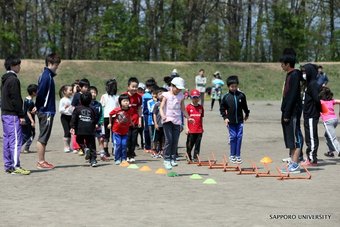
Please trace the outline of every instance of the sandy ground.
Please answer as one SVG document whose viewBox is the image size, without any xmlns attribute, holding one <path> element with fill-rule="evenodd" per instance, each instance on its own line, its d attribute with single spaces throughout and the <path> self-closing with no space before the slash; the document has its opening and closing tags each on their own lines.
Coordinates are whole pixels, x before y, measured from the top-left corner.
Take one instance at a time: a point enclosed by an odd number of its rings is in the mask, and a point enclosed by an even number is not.
<svg viewBox="0 0 340 227">
<path fill-rule="evenodd" d="M 152 158 L 148 155 L 137 149 L 137 166 L 148 165 L 153 171 L 147 172 L 116 166 L 112 162 L 100 162 L 99 168 L 91 168 L 79 155 L 63 153 L 62 137 L 63 133 L 58 114 L 55 120 L 52 136 L 48 145 L 47 160 L 58 166 L 55 170 L 47 171 L 35 170 L 36 159 L 35 146 L 31 147 L 34 153 L 21 155 L 22 166 L 32 170 L 32 174 L 28 176 L 20 176 L 10 175 L 0 172 L 0 226 L 203 226 L 284 226 L 288 225 L 303 226 L 338 226 L 340 222 L 340 198 L 337 193 L 340 186 L 339 168 L 340 158 L 330 159 L 323 156 L 326 149 L 323 137 L 323 125 L 319 124 L 320 144 L 319 155 L 320 159 L 318 167 L 310 168 L 312 180 L 291 180 L 281 181 L 274 178 L 257 178 L 253 175 L 238 175 L 233 172 L 225 172 L 187 164 L 184 160 L 179 162 L 179 166 L 173 169 L 180 175 L 174 178 L 155 174 L 156 170 L 162 166 L 162 160 Z M 270 156 L 274 162 L 270 166 L 274 173 L 275 167 L 283 165 L 280 160 L 288 155 L 284 147 L 280 122 L 279 102 L 249 102 L 251 116 L 245 126 L 242 151 L 243 167 L 250 167 L 251 159 L 260 165 L 259 161 L 264 156 Z M 201 156 L 206 159 L 210 152 L 214 152 L 219 161 L 228 151 L 227 131 L 216 109 L 215 111 L 207 111 L 204 123 L 205 129 L 202 145 Z M 186 138 L 185 134 L 181 134 L 179 151 L 183 155 Z M 203 180 L 191 180 L 190 176 L 194 173 L 202 174 Z M 208 178 L 212 178 L 218 183 L 214 185 L 207 185 L 202 182 Z M 209 102 L 205 102 L 207 110 Z"/>
</svg>

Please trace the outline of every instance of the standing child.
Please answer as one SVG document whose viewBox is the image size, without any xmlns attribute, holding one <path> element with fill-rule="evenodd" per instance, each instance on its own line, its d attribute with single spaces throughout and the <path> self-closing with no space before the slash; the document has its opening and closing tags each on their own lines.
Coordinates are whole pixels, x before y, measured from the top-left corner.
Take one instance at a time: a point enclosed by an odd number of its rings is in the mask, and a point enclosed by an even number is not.
<svg viewBox="0 0 340 227">
<path fill-rule="evenodd" d="M 70 124 L 72 116 L 72 111 L 73 113 L 74 107 L 70 104 L 72 103 L 72 99 L 73 91 L 72 86 L 68 85 L 63 85 L 60 89 L 59 93 L 60 99 L 61 97 L 59 104 L 59 113 L 61 114 L 60 118 L 61 122 L 64 132 L 64 140 L 63 138 L 64 144 L 64 153 L 68 153 L 72 151 L 70 147 L 71 137 L 70 128 L 71 130 Z"/>
<path fill-rule="evenodd" d="M 160 107 L 160 113 L 162 117 L 163 123 L 163 128 L 165 136 L 164 155 L 164 165 L 166 169 L 170 170 L 173 166 L 177 166 L 176 159 L 176 155 L 178 144 L 179 137 L 182 123 L 182 112 L 189 122 L 193 122 L 195 120 L 191 119 L 185 109 L 184 102 L 184 96 L 181 89 L 185 89 L 185 81 L 180 77 L 175 77 L 171 82 L 171 88 L 169 92 L 164 92 L 162 101 Z"/>
<path fill-rule="evenodd" d="M 131 123 L 131 113 L 129 105 L 130 104 L 129 97 L 127 94 L 123 94 L 119 96 L 119 103 L 120 107 L 118 107 L 111 111 L 109 115 L 110 115 L 110 120 L 111 124 L 109 124 L 109 127 L 112 128 L 113 137 L 114 143 L 115 149 L 114 147 L 115 155 L 115 164 L 118 165 L 122 162 L 125 162 L 127 159 L 127 152 L 126 154 L 127 144 L 128 134 Z"/>
<path fill-rule="evenodd" d="M 77 106 L 74 110 L 72 114 L 71 125 L 71 133 L 76 135 L 77 142 L 81 148 L 85 153 L 85 159 L 90 160 L 90 164 L 93 168 L 97 166 L 96 156 L 95 139 L 95 128 L 97 123 L 96 118 L 95 111 L 89 106 L 92 100 L 92 96 L 89 92 L 81 93 L 80 100 L 81 105 Z"/>
<path fill-rule="evenodd" d="M 340 156 L 340 144 L 337 138 L 336 133 L 336 128 L 338 124 L 338 119 L 336 113 L 335 115 L 334 106 L 336 104 L 340 104 L 340 100 L 334 100 L 333 98 L 333 94 L 329 88 L 327 87 L 322 87 L 322 89 L 319 96 L 320 96 L 321 107 L 322 111 L 321 112 L 321 116 L 325 129 L 325 133 L 324 135 L 326 139 L 326 143 L 328 147 L 328 152 L 324 154 L 327 157 L 334 157 L 334 152 L 336 151 Z"/>
<path fill-rule="evenodd" d="M 241 154 L 241 148 L 243 133 L 243 122 L 247 120 L 250 112 L 247 105 L 246 97 L 244 93 L 238 90 L 239 81 L 237 76 L 233 75 L 227 78 L 227 84 L 229 91 L 222 99 L 220 110 L 221 115 L 224 119 L 225 123 L 229 130 L 230 151 L 230 155 L 229 159 L 232 163 L 236 163 L 240 164 L 242 163 Z"/>
<path fill-rule="evenodd" d="M 23 153 L 29 153 L 30 151 L 29 150 L 30 146 L 32 143 L 35 136 L 35 114 L 36 110 L 34 101 L 33 100 L 35 96 L 36 98 L 37 88 L 38 86 L 35 84 L 31 84 L 27 87 L 27 91 L 29 95 L 25 98 L 24 103 L 25 124 L 22 125 L 22 130 L 23 136 L 22 147 L 26 143 Z"/>
<path fill-rule="evenodd" d="M 103 113 L 103 108 L 100 102 L 99 103 L 96 99 L 98 93 L 98 89 L 94 86 L 90 86 L 89 88 L 92 98 L 92 100 L 90 106 L 95 112 L 96 116 L 96 122 L 98 122 L 96 125 L 96 131 L 95 136 L 97 139 L 99 146 L 100 152 L 99 152 L 101 157 L 105 156 L 104 145 L 104 133 L 102 133 L 102 128 L 104 120 Z"/>
<path fill-rule="evenodd" d="M 163 128 L 162 118 L 160 114 L 160 105 L 162 101 L 163 97 L 163 92 L 167 92 L 168 91 L 167 89 L 162 87 L 163 88 L 159 88 L 157 95 L 158 100 L 155 105 L 153 109 L 153 120 L 155 128 L 153 137 L 153 141 L 156 147 L 155 149 L 157 153 L 152 157 L 156 158 L 161 158 L 164 156 L 163 155 L 164 133 Z"/>
<path fill-rule="evenodd" d="M 186 110 L 190 118 L 194 119 L 194 122 L 187 122 L 186 126 L 187 126 L 186 132 L 187 134 L 187 139 L 186 143 L 187 153 L 189 160 L 192 161 L 192 157 L 196 162 L 198 156 L 200 152 L 200 149 L 203 132 L 203 124 L 204 110 L 203 106 L 199 104 L 200 98 L 200 92 L 195 89 L 190 92 L 191 103 L 187 105 Z M 194 155 L 192 156 L 191 152 L 194 146 L 195 146 L 194 151 Z"/>
<path fill-rule="evenodd" d="M 136 147 L 138 147 L 138 149 L 140 149 L 144 150 L 145 145 L 144 140 L 144 131 L 145 125 L 144 120 L 143 113 L 142 111 L 141 119 L 142 119 L 141 126 L 142 127 L 138 128 L 138 131 Z M 146 88 L 145 84 L 140 82 L 138 85 L 137 93 L 138 93 L 142 98 L 145 93 Z M 138 139 L 138 135 L 140 138 L 140 142 L 141 144 L 139 146 Z M 142 102 L 142 110 L 143 108 L 143 100 Z"/>
<path fill-rule="evenodd" d="M 31 172 L 22 168 L 21 167 L 19 158 L 22 144 L 22 135 L 21 126 L 24 122 L 23 103 L 21 95 L 20 82 L 17 75 L 20 71 L 21 59 L 17 57 L 13 56 L 8 56 L 5 60 L 4 66 L 7 71 L 2 77 L 1 86 L 1 95 L 2 99 L 1 108 L 1 115 L 3 126 L 3 160 L 5 172 L 11 174 L 16 174 L 27 175 Z"/>
<path fill-rule="evenodd" d="M 129 96 L 132 122 L 132 124 L 129 129 L 127 145 L 127 161 L 130 162 L 135 162 L 135 155 L 136 157 L 135 150 L 136 144 L 137 142 L 138 130 L 141 126 L 141 116 L 142 112 L 141 108 L 142 102 L 142 98 L 137 92 L 138 84 L 139 82 L 137 78 L 133 77 L 130 77 L 128 81 L 128 91 L 124 93 L 128 95 Z"/>
<path fill-rule="evenodd" d="M 156 151 L 156 147 L 154 142 L 153 139 L 154 132 L 155 128 L 155 126 L 153 118 L 153 111 L 154 107 L 157 102 L 157 99 L 158 87 L 155 86 L 151 88 L 152 99 L 148 100 L 147 103 L 147 107 L 148 111 L 147 114 L 148 114 L 147 118 L 149 130 L 148 129 L 149 135 L 149 137 L 151 141 L 151 147 L 152 155 L 155 155 Z"/>
<path fill-rule="evenodd" d="M 102 129 L 104 132 L 104 142 L 103 144 L 104 154 L 100 154 L 101 158 L 101 160 L 105 161 L 109 160 L 110 155 L 108 151 L 109 142 L 110 142 L 111 131 L 109 127 L 107 126 L 110 124 L 109 119 L 109 113 L 118 106 L 118 102 L 117 89 L 117 83 L 116 79 L 111 79 L 106 82 L 105 87 L 106 93 L 101 96 L 100 102 L 104 110 L 104 127 L 103 125 Z M 114 149 L 112 147 L 112 154 L 113 156 L 113 151 Z"/>
</svg>

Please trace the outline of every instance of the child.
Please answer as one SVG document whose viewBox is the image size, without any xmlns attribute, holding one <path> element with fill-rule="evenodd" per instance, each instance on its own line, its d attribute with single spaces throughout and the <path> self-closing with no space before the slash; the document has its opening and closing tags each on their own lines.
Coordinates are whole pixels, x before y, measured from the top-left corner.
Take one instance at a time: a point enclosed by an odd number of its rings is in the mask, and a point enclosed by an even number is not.
<svg viewBox="0 0 340 227">
<path fill-rule="evenodd" d="M 230 150 L 230 155 L 229 159 L 232 163 L 236 163 L 240 164 L 242 163 L 241 154 L 241 146 L 243 134 L 243 122 L 247 120 L 250 112 L 248 108 L 245 94 L 238 90 L 238 86 L 239 82 L 238 77 L 234 75 L 227 77 L 227 84 L 229 91 L 222 99 L 220 108 L 220 112 L 225 122 L 225 123 L 229 130 Z M 243 114 L 244 111 L 245 117 Z"/>
<path fill-rule="evenodd" d="M 35 105 L 33 98 L 36 97 L 37 89 L 38 86 L 35 84 L 31 84 L 27 87 L 27 91 L 29 95 L 25 98 L 24 103 L 25 124 L 22 125 L 22 129 L 23 137 L 22 146 L 26 143 L 23 153 L 29 153 L 30 151 L 29 150 L 30 146 L 32 143 L 35 136 L 35 114 L 36 110 Z"/>
<path fill-rule="evenodd" d="M 1 87 L 1 95 L 2 99 L 1 108 L 1 115 L 3 126 L 3 160 L 5 172 L 9 174 L 17 174 L 26 175 L 30 174 L 30 171 L 25 169 L 21 168 L 20 161 L 19 157 L 20 157 L 22 135 L 21 126 L 24 122 L 23 103 L 22 96 L 21 98 L 20 82 L 17 76 L 20 70 L 21 59 L 14 56 L 10 56 L 5 59 L 4 65 L 7 72 L 2 76 Z"/>
<path fill-rule="evenodd" d="M 90 83 L 88 79 L 84 78 L 80 80 L 78 84 L 79 92 L 75 93 L 74 94 L 71 105 L 72 105 L 74 109 L 76 107 L 80 105 L 81 105 L 80 100 L 81 93 L 82 94 L 87 92 L 90 85 Z M 72 147 L 74 151 L 74 153 L 78 153 L 80 156 L 84 155 L 84 151 L 79 148 L 81 147 L 77 144 L 76 135 L 73 135 L 72 138 Z"/>
<path fill-rule="evenodd" d="M 192 157 L 191 152 L 194 146 L 195 146 L 194 153 L 193 157 L 194 161 L 197 161 L 197 155 L 199 155 L 201 142 L 203 131 L 203 124 L 204 110 L 203 106 L 198 103 L 200 100 L 200 92 L 195 89 L 190 92 L 191 103 L 187 105 L 186 110 L 189 116 L 190 117 L 194 119 L 194 122 L 192 123 L 187 122 L 186 126 L 187 126 L 186 132 L 187 134 L 187 139 L 186 143 L 187 153 L 189 160 L 192 161 Z"/>
<path fill-rule="evenodd" d="M 220 73 L 221 72 L 217 71 L 213 74 L 214 79 L 212 80 L 213 88 L 212 86 L 211 97 L 211 108 L 210 110 L 212 111 L 214 106 L 215 100 L 217 100 L 219 101 L 219 105 L 221 104 L 222 92 L 222 87 L 224 84 L 223 80 L 221 78 Z"/>
<path fill-rule="evenodd" d="M 90 160 L 91 167 L 96 167 L 97 165 L 96 157 L 95 138 L 95 128 L 97 123 L 96 118 L 95 111 L 89 106 L 92 100 L 92 96 L 89 92 L 81 93 L 80 100 L 81 105 L 77 106 L 74 110 L 72 114 L 71 123 L 71 133 L 76 135 L 76 140 L 81 148 L 85 153 L 85 160 Z"/>
<path fill-rule="evenodd" d="M 104 132 L 104 144 L 103 142 L 104 156 L 103 154 L 99 155 L 101 156 L 101 160 L 105 161 L 109 160 L 110 155 L 108 151 L 108 146 L 110 141 L 111 131 L 110 133 L 111 129 L 107 126 L 110 124 L 109 119 L 109 112 L 118 107 L 118 103 L 117 88 L 117 83 L 116 79 L 111 79 L 106 82 L 105 87 L 106 93 L 101 96 L 100 102 L 104 110 L 104 124 L 102 128 Z M 113 154 L 113 147 L 112 149 L 112 156 Z"/>
<path fill-rule="evenodd" d="M 340 144 L 336 136 L 336 128 L 338 123 L 338 119 L 336 113 L 335 115 L 334 106 L 336 104 L 340 104 L 340 100 L 334 100 L 333 98 L 333 94 L 329 88 L 327 87 L 322 87 L 322 89 L 319 96 L 320 96 L 320 100 L 322 109 L 321 116 L 325 129 L 325 133 L 326 143 L 328 147 L 329 151 L 323 155 L 327 157 L 334 157 L 334 152 L 336 151 L 340 156 Z"/>
<path fill-rule="evenodd" d="M 155 126 L 154 128 L 153 114 L 153 110 L 155 105 L 157 101 L 157 99 L 158 87 L 153 86 L 155 87 L 151 88 L 152 99 L 148 100 L 147 103 L 147 110 L 148 108 L 147 115 L 148 113 L 147 118 L 149 130 L 148 129 L 149 135 L 149 137 L 151 141 L 151 150 L 153 155 L 155 155 L 156 149 L 155 143 L 153 141 L 153 137 Z"/>
<path fill-rule="evenodd" d="M 99 146 L 100 152 L 99 152 L 101 157 L 103 157 L 105 156 L 104 147 L 104 143 L 103 145 L 104 140 L 104 136 L 105 136 L 102 132 L 102 127 L 104 119 L 103 114 L 103 109 L 101 103 L 96 100 L 97 95 L 98 93 L 98 89 L 94 86 L 90 86 L 89 88 L 92 98 L 92 100 L 90 106 L 95 112 L 96 116 L 96 121 L 98 122 L 96 126 L 96 131 L 95 136 L 97 139 Z"/>
<path fill-rule="evenodd" d="M 110 128 L 112 124 L 112 130 L 115 149 L 114 147 L 115 155 L 115 164 L 118 165 L 122 162 L 125 162 L 127 159 L 127 152 L 126 154 L 127 144 L 128 134 L 131 123 L 131 112 L 129 107 L 130 101 L 129 102 L 129 97 L 127 94 L 123 94 L 119 96 L 119 103 L 120 107 L 118 107 L 111 111 L 109 115 L 110 115 L 110 120 L 111 124 L 108 124 Z"/>
<path fill-rule="evenodd" d="M 305 141 L 307 146 L 306 150 L 306 154 L 307 158 L 305 162 L 301 163 L 301 165 L 310 166 L 317 166 L 317 153 L 319 144 L 318 131 L 318 124 L 320 116 L 321 109 L 321 105 L 319 97 L 319 92 L 322 86 L 317 83 L 317 66 L 313 64 L 305 64 L 302 68 L 303 77 L 306 81 L 306 88 L 304 93 L 303 106 L 304 127 L 305 131 Z"/>
<path fill-rule="evenodd" d="M 128 91 L 122 94 L 126 94 L 129 96 L 132 122 L 132 124 L 129 129 L 127 145 L 127 161 L 131 163 L 135 162 L 135 147 L 137 142 L 138 130 L 141 126 L 141 115 L 142 113 L 141 108 L 142 102 L 142 98 L 137 92 L 138 84 L 139 82 L 137 78 L 133 77 L 131 77 L 128 81 Z"/>
<path fill-rule="evenodd" d="M 160 112 L 163 122 L 163 128 L 165 136 L 164 155 L 164 165 L 166 169 L 171 170 L 173 166 L 177 166 L 176 159 L 176 154 L 178 143 L 182 122 L 182 112 L 189 122 L 195 121 L 191 118 L 189 116 L 185 109 L 184 102 L 184 96 L 181 89 L 185 89 L 185 81 L 180 77 L 175 77 L 171 82 L 171 88 L 169 92 L 164 92 L 162 101 L 160 105 Z"/>
<path fill-rule="evenodd" d="M 64 131 L 64 140 L 63 138 L 64 144 L 64 152 L 67 153 L 71 152 L 70 144 L 71 140 L 70 125 L 72 114 L 74 107 L 71 105 L 73 92 L 72 86 L 68 85 L 65 85 L 60 88 L 59 95 L 61 99 L 60 98 L 59 107 L 59 112 L 61 115 L 60 117 L 62 126 Z"/>
<path fill-rule="evenodd" d="M 142 112 L 141 119 L 142 119 L 141 126 L 142 127 L 138 128 L 138 133 L 136 147 L 138 147 L 138 149 L 140 149 L 144 150 L 144 145 L 145 147 L 144 140 L 144 128 L 145 126 L 143 114 Z M 139 82 L 137 92 L 142 98 L 145 93 L 146 86 L 144 85 L 146 84 Z M 141 144 L 139 146 L 138 141 L 138 137 L 139 135 Z M 142 102 L 142 107 L 143 105 L 143 100 Z M 143 110 L 143 107 L 142 108 Z"/>
<path fill-rule="evenodd" d="M 162 87 L 163 88 L 159 88 L 157 95 L 158 100 L 155 105 L 153 109 L 153 119 L 155 130 L 154 129 L 153 141 L 155 145 L 155 151 L 158 152 L 152 156 L 155 158 L 162 158 L 163 152 L 163 147 L 164 135 L 162 119 L 159 109 L 160 109 L 160 103 L 162 102 L 163 96 L 163 92 L 167 92 L 168 91 L 167 89 Z"/>
</svg>

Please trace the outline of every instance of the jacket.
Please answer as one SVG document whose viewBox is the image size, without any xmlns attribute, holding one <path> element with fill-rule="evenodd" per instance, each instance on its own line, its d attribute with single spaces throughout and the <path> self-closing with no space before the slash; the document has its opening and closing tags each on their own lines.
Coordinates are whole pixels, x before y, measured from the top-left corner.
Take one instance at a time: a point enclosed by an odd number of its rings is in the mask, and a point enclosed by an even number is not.
<svg viewBox="0 0 340 227">
<path fill-rule="evenodd" d="M 17 77 L 16 73 L 12 71 L 8 71 L 7 73 L 2 76 L 1 87 L 1 95 L 2 99 L 1 110 L 3 115 L 16 115 L 22 118 L 24 117 L 23 106 L 23 102 L 21 94 L 21 88 L 19 79 Z"/>
<path fill-rule="evenodd" d="M 71 120 L 70 125 L 75 131 L 76 136 L 77 135 L 95 135 L 96 117 L 95 111 L 90 107 L 88 107 L 80 105 L 74 109 Z"/>
<path fill-rule="evenodd" d="M 236 92 L 230 92 L 224 95 L 221 102 L 220 109 L 220 113 L 224 120 L 228 119 L 230 124 L 236 124 L 243 123 L 244 119 L 243 112 L 244 110 L 245 118 L 249 116 L 250 111 L 248 108 L 245 94 L 240 91 L 237 90 Z"/>
<path fill-rule="evenodd" d="M 283 91 L 282 103 L 281 104 L 281 111 L 284 119 L 289 119 L 293 116 L 298 116 L 302 109 L 301 90 L 301 86 L 300 84 L 302 79 L 302 75 L 301 71 L 294 69 L 296 70 L 290 71 L 292 72 L 287 73 Z"/>
<path fill-rule="evenodd" d="M 321 107 L 321 103 L 319 98 L 319 94 L 321 86 L 322 85 L 318 84 L 317 77 L 318 72 L 317 71 L 317 66 L 312 64 L 307 64 L 303 66 L 306 74 L 306 88 L 304 94 L 304 98 L 303 113 L 304 119 L 313 118 L 318 118 L 320 117 Z"/>
<path fill-rule="evenodd" d="M 48 113 L 53 115 L 56 113 L 55 94 L 55 85 L 53 77 L 57 76 L 56 75 L 56 74 L 46 67 L 45 67 L 43 72 L 38 81 L 38 85 L 36 101 L 36 107 L 38 112 L 44 113 Z"/>
</svg>

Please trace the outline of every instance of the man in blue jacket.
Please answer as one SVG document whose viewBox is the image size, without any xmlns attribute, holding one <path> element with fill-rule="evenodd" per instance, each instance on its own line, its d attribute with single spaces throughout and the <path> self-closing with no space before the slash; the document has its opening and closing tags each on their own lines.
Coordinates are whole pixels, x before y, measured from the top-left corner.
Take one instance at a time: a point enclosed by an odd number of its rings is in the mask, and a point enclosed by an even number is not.
<svg viewBox="0 0 340 227">
<path fill-rule="evenodd" d="M 53 169 L 54 165 L 50 164 L 45 160 L 45 156 L 46 146 L 50 136 L 52 128 L 53 123 L 53 119 L 56 112 L 55 97 L 55 84 L 53 79 L 56 75 L 56 72 L 61 61 L 60 57 L 57 54 L 53 53 L 47 56 L 45 60 L 46 67 L 45 67 L 43 72 L 38 81 L 38 87 L 36 101 L 37 114 L 39 121 L 39 126 L 40 132 L 37 143 L 37 148 L 38 158 L 37 169 Z"/>
</svg>

